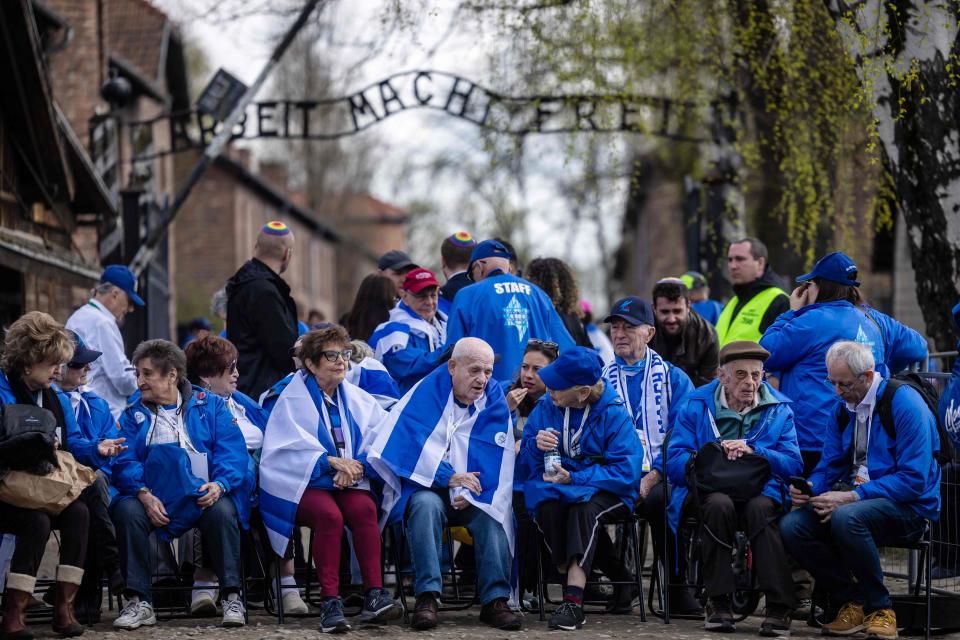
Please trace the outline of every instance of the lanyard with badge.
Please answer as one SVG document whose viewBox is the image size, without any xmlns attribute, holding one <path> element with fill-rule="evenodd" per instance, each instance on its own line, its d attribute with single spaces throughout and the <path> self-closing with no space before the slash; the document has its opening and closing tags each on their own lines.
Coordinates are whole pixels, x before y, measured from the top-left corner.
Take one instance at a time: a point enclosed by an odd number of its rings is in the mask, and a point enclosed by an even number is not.
<svg viewBox="0 0 960 640">
<path fill-rule="evenodd" d="M 198 451 L 184 432 L 185 426 L 181 412 L 182 404 L 175 412 L 175 421 L 171 425 L 177 437 L 177 441 L 180 448 L 185 450 L 189 460 L 192 474 L 205 482 L 209 482 L 209 470 L 207 453 Z M 158 410 L 154 415 L 154 420 L 149 432 L 150 440 L 145 444 L 150 445 L 156 432 L 157 425 L 160 419 Z"/>
<path fill-rule="evenodd" d="M 579 426 L 574 433 L 570 434 L 570 407 L 564 409 L 563 432 L 562 434 L 563 438 L 564 449 L 570 458 L 576 458 L 580 453 L 580 448 L 579 443 L 590 412 L 590 405 L 588 404 L 584 409 L 582 418 Z"/>
<path fill-rule="evenodd" d="M 870 479 L 868 467 L 868 456 L 870 437 L 870 430 L 872 419 L 872 413 L 867 415 L 863 425 L 866 429 L 866 434 L 863 455 L 863 459 L 854 472 L 852 484 L 858 486 L 868 483 Z M 857 450 L 861 424 L 858 414 L 854 422 L 853 439 L 851 448 L 853 452 L 851 463 L 856 466 Z"/>
<path fill-rule="evenodd" d="M 626 377 L 621 370 L 618 369 L 618 376 L 623 396 L 625 406 L 633 422 L 640 441 L 643 453 L 642 468 L 642 472 L 650 472 L 652 465 L 649 443 L 651 442 L 646 421 L 642 419 L 642 413 L 635 414 L 629 394 L 629 390 Z"/>
</svg>

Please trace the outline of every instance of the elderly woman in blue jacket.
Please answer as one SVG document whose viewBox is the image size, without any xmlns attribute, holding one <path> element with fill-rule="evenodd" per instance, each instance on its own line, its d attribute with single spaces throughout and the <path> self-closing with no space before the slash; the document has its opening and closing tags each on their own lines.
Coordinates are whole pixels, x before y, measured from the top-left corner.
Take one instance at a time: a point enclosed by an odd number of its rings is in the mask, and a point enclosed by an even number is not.
<svg viewBox="0 0 960 640">
<path fill-rule="evenodd" d="M 149 340 L 138 345 L 132 360 L 137 372 L 140 395 L 120 416 L 121 431 L 129 448 L 117 458 L 112 479 L 119 493 L 112 513 L 126 557 L 127 604 L 113 625 L 119 629 L 133 629 L 157 622 L 152 608 L 148 545 L 150 532 L 158 528 L 160 537 L 172 540 L 194 526 L 200 530 L 221 586 L 224 627 L 245 625 L 245 612 L 239 597 L 240 582 L 240 527 L 247 527 L 254 477 L 250 470 L 246 442 L 226 403 L 218 396 L 190 384 L 187 378 L 185 354 L 175 345 L 165 340 Z"/>
<path fill-rule="evenodd" d="M 518 467 L 523 474 L 526 505 L 546 539 L 554 566 L 565 576 L 564 600 L 549 620 L 549 627 L 568 630 L 580 629 L 584 621 L 583 591 L 597 548 L 595 534 L 603 520 L 632 513 L 639 489 L 643 451 L 632 422 L 620 398 L 602 379 L 603 362 L 595 350 L 578 346 L 567 349 L 551 364 L 541 369 L 538 374 L 548 390 L 528 418 L 524 428 Z"/>
<path fill-rule="evenodd" d="M 767 370 L 780 378 L 779 390 L 793 400 L 798 441 L 804 461 L 803 477 L 808 477 L 819 460 L 824 437 L 824 430 L 836 401 L 833 388 L 827 380 L 825 356 L 831 345 L 842 340 L 851 340 L 869 345 L 882 372 L 896 373 L 912 363 L 923 360 L 927 354 L 927 344 L 921 335 L 890 317 L 870 307 L 864 302 L 860 292 L 857 267 L 851 259 L 841 252 L 833 252 L 820 259 L 811 272 L 797 278 L 799 285 L 790 296 L 791 309 L 781 314 L 765 332 L 759 343 L 771 354 L 766 363 Z"/>
<path fill-rule="evenodd" d="M 767 612 L 761 626 L 761 635 L 788 635 L 792 610 L 797 607 L 791 575 L 775 521 L 781 510 L 784 491 L 778 479 L 797 475 L 802 469 L 790 401 L 763 380 L 763 363 L 769 355 L 759 344 L 749 341 L 734 341 L 724 346 L 719 355 L 719 379 L 693 391 L 678 415 L 667 448 L 667 476 L 673 488 L 668 514 L 669 525 L 676 533 L 682 512 L 701 517 L 705 530 L 700 540 L 705 592 L 707 598 L 705 629 L 717 631 L 734 631 L 731 595 L 736 589 L 730 558 L 737 530 L 746 531 L 751 540 L 759 589 L 765 594 Z M 718 441 L 728 460 L 736 460 L 753 453 L 769 461 L 771 475 L 759 494 L 744 502 L 735 503 L 729 495 L 719 492 L 699 493 L 699 505 L 694 504 L 687 478 L 688 467 L 701 447 Z"/>
<path fill-rule="evenodd" d="M 237 390 L 239 376 L 237 348 L 228 340 L 215 336 L 206 336 L 190 342 L 185 349 L 188 379 L 194 384 L 220 397 L 226 404 L 237 427 L 241 431 L 250 457 L 249 462 L 250 471 L 255 476 L 269 413 L 250 397 Z M 216 584 L 212 569 L 197 563 L 190 609 L 191 615 L 212 615 L 216 613 Z M 291 552 L 281 571 L 283 608 L 285 613 L 306 614 L 308 609 L 300 596 L 294 577 L 293 557 Z M 252 521 L 267 541 L 258 512 L 254 509 Z"/>
</svg>

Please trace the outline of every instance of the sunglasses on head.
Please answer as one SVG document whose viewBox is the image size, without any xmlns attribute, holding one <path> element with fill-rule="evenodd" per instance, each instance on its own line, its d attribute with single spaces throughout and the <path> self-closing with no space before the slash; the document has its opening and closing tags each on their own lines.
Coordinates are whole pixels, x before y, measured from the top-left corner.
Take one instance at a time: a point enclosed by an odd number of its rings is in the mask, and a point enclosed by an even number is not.
<svg viewBox="0 0 960 640">
<path fill-rule="evenodd" d="M 528 348 L 532 347 L 535 348 L 540 348 L 555 352 L 559 352 L 559 344 L 555 342 L 549 341 L 544 341 L 537 339 L 530 339 L 527 344 Z"/>
</svg>

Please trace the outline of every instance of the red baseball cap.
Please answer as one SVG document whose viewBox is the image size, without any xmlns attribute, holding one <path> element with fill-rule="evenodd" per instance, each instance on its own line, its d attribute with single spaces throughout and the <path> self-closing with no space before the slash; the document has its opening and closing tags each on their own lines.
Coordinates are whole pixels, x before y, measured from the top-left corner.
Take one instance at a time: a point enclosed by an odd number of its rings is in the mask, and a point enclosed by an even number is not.
<svg viewBox="0 0 960 640">
<path fill-rule="evenodd" d="M 419 267 L 408 272 L 405 277 L 402 288 L 407 291 L 416 294 L 428 287 L 435 286 L 439 287 L 439 283 L 436 278 L 433 272 L 425 268 Z"/>
</svg>

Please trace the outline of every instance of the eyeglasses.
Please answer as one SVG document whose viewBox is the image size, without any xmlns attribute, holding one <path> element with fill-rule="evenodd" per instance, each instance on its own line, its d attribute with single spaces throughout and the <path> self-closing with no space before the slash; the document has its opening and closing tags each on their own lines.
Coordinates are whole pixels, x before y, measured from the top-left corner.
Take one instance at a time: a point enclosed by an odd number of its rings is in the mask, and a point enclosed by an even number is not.
<svg viewBox="0 0 960 640">
<path fill-rule="evenodd" d="M 420 299 L 439 299 L 439 288 L 431 287 L 418 293 L 412 294 L 415 298 Z"/>
<path fill-rule="evenodd" d="M 86 364 L 75 363 L 71 362 L 66 364 L 67 368 L 71 369 L 78 370 L 82 369 L 88 365 Z"/>
<path fill-rule="evenodd" d="M 342 357 L 345 361 L 349 361 L 353 353 L 353 349 L 346 349 L 342 350 L 326 350 L 319 352 L 327 361 L 332 363 L 336 362 L 339 357 Z"/>
<path fill-rule="evenodd" d="M 850 392 L 855 386 L 856 382 L 839 382 L 833 381 L 828 377 L 825 378 L 825 382 L 839 389 L 843 392 Z M 858 381 L 863 378 L 864 374 L 861 374 L 855 377 Z"/>
<path fill-rule="evenodd" d="M 237 370 L 237 360 L 233 360 L 227 367 L 227 370 L 231 373 L 235 373 Z"/>
</svg>

